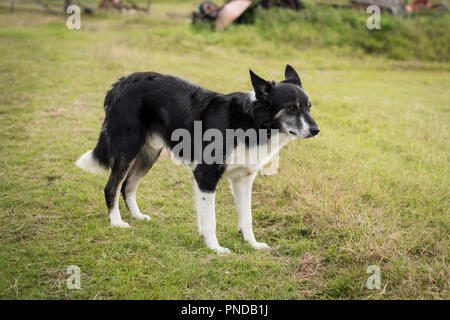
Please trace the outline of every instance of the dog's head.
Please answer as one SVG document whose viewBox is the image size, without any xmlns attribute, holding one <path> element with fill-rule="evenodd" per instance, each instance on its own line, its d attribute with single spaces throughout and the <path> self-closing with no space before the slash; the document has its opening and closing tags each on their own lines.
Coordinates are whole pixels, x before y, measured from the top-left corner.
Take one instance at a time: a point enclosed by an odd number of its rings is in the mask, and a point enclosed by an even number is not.
<svg viewBox="0 0 450 320">
<path fill-rule="evenodd" d="M 250 70 L 251 81 L 255 91 L 256 103 L 258 108 L 269 111 L 272 120 L 280 131 L 297 137 L 304 138 L 315 137 L 319 132 L 319 128 L 310 114 L 311 108 L 311 102 L 308 96 L 303 89 L 300 78 L 295 70 L 288 64 L 285 70 L 285 80 L 279 83 L 266 81 L 258 76 Z"/>
</svg>

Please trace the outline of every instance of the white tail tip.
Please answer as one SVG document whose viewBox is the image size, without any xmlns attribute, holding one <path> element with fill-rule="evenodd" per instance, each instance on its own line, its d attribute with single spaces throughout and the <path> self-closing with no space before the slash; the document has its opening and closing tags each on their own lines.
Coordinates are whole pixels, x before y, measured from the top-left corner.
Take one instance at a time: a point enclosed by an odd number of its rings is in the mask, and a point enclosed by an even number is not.
<svg viewBox="0 0 450 320">
<path fill-rule="evenodd" d="M 93 156 L 93 150 L 89 150 L 84 154 L 76 161 L 76 165 L 82 169 L 84 170 L 95 174 L 106 173 L 108 170 L 103 167 Z"/>
</svg>

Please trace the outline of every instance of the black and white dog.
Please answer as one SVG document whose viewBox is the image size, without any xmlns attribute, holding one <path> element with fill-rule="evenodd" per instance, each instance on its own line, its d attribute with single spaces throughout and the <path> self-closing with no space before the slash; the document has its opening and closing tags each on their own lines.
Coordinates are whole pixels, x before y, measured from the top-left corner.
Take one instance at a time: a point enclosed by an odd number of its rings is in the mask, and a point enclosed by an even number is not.
<svg viewBox="0 0 450 320">
<path fill-rule="evenodd" d="M 176 77 L 152 72 L 135 73 L 119 80 L 107 94 L 104 103 L 106 115 L 96 147 L 82 155 L 76 163 L 80 168 L 92 172 L 106 171 L 111 167 L 111 174 L 104 190 L 112 226 L 129 227 L 121 218 L 119 207 L 119 196 L 122 191 L 125 202 L 133 217 L 142 220 L 149 220 L 150 216 L 141 214 L 136 202 L 136 192 L 139 181 L 150 169 L 157 159 L 163 147 L 170 149 L 173 156 L 189 166 L 194 176 L 194 189 L 199 231 L 207 247 L 222 253 L 230 251 L 219 245 L 215 232 L 215 189 L 222 176 L 228 179 L 236 203 L 238 215 L 238 230 L 254 249 L 268 248 L 267 244 L 256 241 L 252 230 L 251 197 L 252 183 L 258 171 L 289 141 L 296 137 L 307 138 L 316 136 L 320 130 L 310 114 L 311 103 L 303 88 L 297 72 L 287 64 L 285 71 L 285 79 L 279 83 L 262 79 L 249 70 L 254 91 L 223 94 L 210 91 Z M 212 130 L 217 134 L 227 135 L 226 143 L 219 135 L 214 137 L 214 141 L 218 146 L 211 154 L 214 161 L 202 161 L 202 151 L 206 151 L 213 139 L 203 137 Z M 194 137 L 189 142 L 188 147 L 175 154 L 180 139 L 174 136 L 180 129 Z M 260 134 L 252 136 L 245 134 L 243 138 L 235 134 L 232 139 L 228 139 L 229 130 L 236 132 L 248 132 L 252 130 Z M 251 154 L 257 154 L 256 161 L 249 161 Z M 199 129 L 202 139 L 194 138 Z"/>
</svg>

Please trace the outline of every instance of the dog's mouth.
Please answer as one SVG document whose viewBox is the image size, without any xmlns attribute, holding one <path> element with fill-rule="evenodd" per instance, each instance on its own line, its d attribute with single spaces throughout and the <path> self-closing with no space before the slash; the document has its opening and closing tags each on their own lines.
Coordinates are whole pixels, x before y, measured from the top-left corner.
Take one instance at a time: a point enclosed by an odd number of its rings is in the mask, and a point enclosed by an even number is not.
<svg viewBox="0 0 450 320">
<path fill-rule="evenodd" d="M 292 130 L 288 130 L 288 133 L 293 136 L 296 137 L 304 139 L 315 138 L 317 137 L 317 135 L 313 135 L 312 133 L 305 134 L 307 135 L 300 134 Z"/>
</svg>

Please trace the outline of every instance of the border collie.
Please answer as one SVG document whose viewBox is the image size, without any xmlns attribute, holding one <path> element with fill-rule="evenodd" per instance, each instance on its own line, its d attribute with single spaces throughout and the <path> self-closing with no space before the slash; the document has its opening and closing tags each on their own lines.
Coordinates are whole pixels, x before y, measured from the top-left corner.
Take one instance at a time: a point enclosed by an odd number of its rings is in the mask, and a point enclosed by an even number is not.
<svg viewBox="0 0 450 320">
<path fill-rule="evenodd" d="M 223 177 L 228 179 L 238 212 L 238 230 L 246 241 L 255 249 L 269 248 L 267 244 L 256 241 L 252 228 L 251 201 L 252 184 L 257 174 L 286 143 L 296 137 L 304 138 L 315 137 L 320 130 L 310 114 L 311 104 L 308 96 L 302 88 L 302 84 L 297 72 L 288 64 L 285 70 L 285 80 L 278 83 L 264 80 L 250 70 L 250 77 L 254 91 L 223 94 L 208 90 L 179 78 L 154 72 L 138 72 L 122 78 L 108 91 L 104 102 L 105 118 L 96 147 L 80 157 L 76 163 L 80 168 L 94 173 L 111 169 L 109 179 L 104 189 L 111 225 L 121 227 L 129 227 L 128 223 L 122 221 L 119 209 L 119 197 L 121 192 L 132 217 L 142 220 L 149 220 L 150 216 L 141 214 L 136 202 L 136 192 L 140 179 L 147 173 L 158 158 L 163 147 L 168 148 L 173 154 L 178 142 L 173 133 L 179 128 L 195 136 L 195 124 L 200 123 L 202 135 L 213 129 L 224 136 L 230 129 L 244 131 L 252 130 L 262 132 L 251 142 L 247 135 L 242 139 L 214 139 L 222 142 L 224 152 L 217 152 L 212 157 L 223 161 L 205 162 L 195 157 L 195 149 L 200 149 L 200 154 L 208 148 L 209 142 L 195 138 L 190 141 L 191 150 L 184 150 L 173 156 L 189 166 L 193 173 L 195 199 L 199 232 L 207 247 L 220 253 L 225 253 L 230 251 L 220 246 L 216 237 L 215 204 L 215 191 L 219 180 Z M 257 161 L 232 161 L 241 155 L 255 152 L 259 155 Z M 261 152 L 268 145 L 270 150 Z"/>
</svg>

